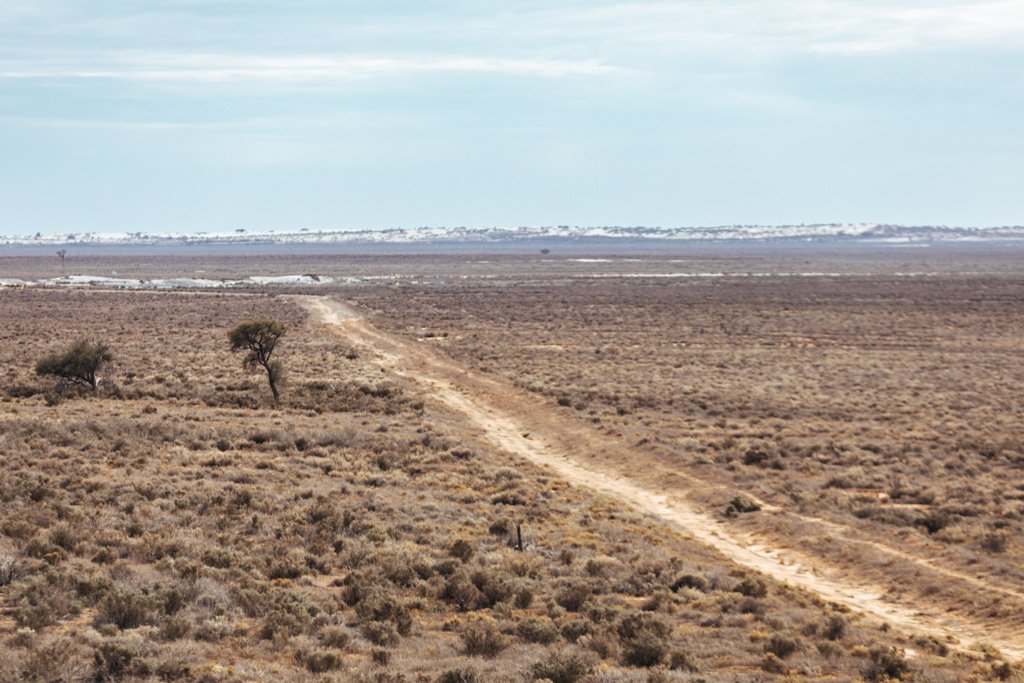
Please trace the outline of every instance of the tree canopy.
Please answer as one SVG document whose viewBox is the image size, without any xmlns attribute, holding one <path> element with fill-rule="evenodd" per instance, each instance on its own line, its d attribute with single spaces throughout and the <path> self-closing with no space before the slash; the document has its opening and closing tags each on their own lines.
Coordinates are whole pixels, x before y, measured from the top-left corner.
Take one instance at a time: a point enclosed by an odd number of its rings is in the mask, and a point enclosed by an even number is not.
<svg viewBox="0 0 1024 683">
<path fill-rule="evenodd" d="M 54 376 L 69 382 L 88 386 L 95 390 L 99 382 L 97 374 L 100 368 L 113 358 L 108 346 L 104 343 L 80 339 L 72 344 L 67 350 L 48 355 L 38 362 L 35 369 L 36 374 L 42 376 Z"/>
<path fill-rule="evenodd" d="M 279 392 L 278 385 L 283 376 L 283 366 L 277 361 L 271 360 L 271 356 L 276 348 L 278 342 L 285 332 L 285 328 L 281 323 L 267 319 L 256 319 L 242 322 L 228 333 L 232 351 L 247 350 L 243 360 L 243 367 L 249 370 L 261 365 L 267 373 L 269 385 L 275 401 L 279 400 Z"/>
</svg>

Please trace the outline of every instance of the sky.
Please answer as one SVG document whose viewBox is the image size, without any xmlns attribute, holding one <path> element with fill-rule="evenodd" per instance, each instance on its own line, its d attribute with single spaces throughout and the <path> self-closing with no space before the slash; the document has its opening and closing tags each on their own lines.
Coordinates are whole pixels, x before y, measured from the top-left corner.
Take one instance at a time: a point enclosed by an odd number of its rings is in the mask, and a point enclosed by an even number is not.
<svg viewBox="0 0 1024 683">
<path fill-rule="evenodd" d="M 381 0 L 0 0 L 0 235 L 103 231 L 167 231 L 549 225 L 637 225 L 662 226 L 860 222 L 986 226 L 1024 223 L 1024 0 L 679 0 L 665 1 Z"/>
</svg>

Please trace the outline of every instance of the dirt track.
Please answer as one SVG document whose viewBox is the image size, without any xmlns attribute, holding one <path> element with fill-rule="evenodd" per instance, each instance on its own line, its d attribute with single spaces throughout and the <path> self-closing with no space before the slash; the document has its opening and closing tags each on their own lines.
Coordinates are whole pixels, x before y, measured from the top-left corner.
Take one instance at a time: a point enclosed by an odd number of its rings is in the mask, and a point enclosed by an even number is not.
<svg viewBox="0 0 1024 683">
<path fill-rule="evenodd" d="M 902 604 L 886 597 L 883 588 L 858 579 L 848 568 L 834 568 L 791 547 L 775 547 L 761 539 L 750 539 L 685 498 L 686 488 L 696 482 L 653 461 L 641 453 L 607 437 L 587 425 L 561 416 L 538 398 L 498 378 L 470 371 L 424 345 L 378 331 L 350 307 L 325 297 L 294 297 L 316 320 L 377 357 L 383 367 L 422 386 L 428 396 L 465 417 L 484 437 L 503 450 L 550 468 L 567 481 L 613 497 L 672 526 L 676 530 L 716 549 L 733 562 L 883 621 L 912 634 L 933 637 L 957 649 L 972 650 L 979 642 L 992 645 L 1010 658 L 1024 659 L 1024 638 L 1012 622 L 971 620 L 949 613 L 942 605 Z M 989 593 L 1013 600 L 1024 599 L 1018 591 L 990 586 L 976 578 L 884 546 L 876 549 L 892 555 L 894 560 L 968 584 L 983 594 Z M 822 522 L 808 518 L 808 523 Z"/>
</svg>

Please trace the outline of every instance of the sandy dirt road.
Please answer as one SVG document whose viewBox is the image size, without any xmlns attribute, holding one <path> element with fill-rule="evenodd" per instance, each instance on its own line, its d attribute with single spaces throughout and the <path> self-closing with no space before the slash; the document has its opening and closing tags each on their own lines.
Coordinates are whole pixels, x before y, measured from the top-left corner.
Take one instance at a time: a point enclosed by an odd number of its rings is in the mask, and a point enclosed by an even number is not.
<svg viewBox="0 0 1024 683">
<path fill-rule="evenodd" d="M 941 605 L 905 604 L 887 595 L 887 588 L 861 579 L 849 568 L 829 567 L 823 560 L 800 551 L 798 542 L 783 545 L 748 536 L 686 497 L 686 489 L 701 483 L 674 471 L 583 423 L 561 415 L 545 402 L 500 378 L 469 370 L 425 344 L 388 334 L 368 323 L 354 308 L 324 296 L 297 296 L 293 299 L 309 311 L 314 320 L 375 358 L 383 368 L 420 386 L 428 397 L 463 417 L 481 436 L 504 451 L 551 469 L 565 480 L 612 497 L 713 548 L 736 564 L 814 593 L 825 600 L 839 604 L 912 634 L 934 638 L 957 650 L 971 651 L 983 643 L 996 648 L 1008 659 L 1024 660 L 1024 632 L 1017 621 L 1000 619 L 982 621 L 952 614 Z M 984 581 L 958 571 L 934 566 L 933 562 L 879 545 L 878 551 L 892 553 L 893 560 L 940 574 L 950 581 L 963 581 L 977 591 L 991 593 L 993 599 L 1024 600 L 1024 595 L 1011 589 L 989 586 Z M 828 524 L 831 532 L 841 535 L 841 526 L 809 518 L 808 523 Z"/>
</svg>

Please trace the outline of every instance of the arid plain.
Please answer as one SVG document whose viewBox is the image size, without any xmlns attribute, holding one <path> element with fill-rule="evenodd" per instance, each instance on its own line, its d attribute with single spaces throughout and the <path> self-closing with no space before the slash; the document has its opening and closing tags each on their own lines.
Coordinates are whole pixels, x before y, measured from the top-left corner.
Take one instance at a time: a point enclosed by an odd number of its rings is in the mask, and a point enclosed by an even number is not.
<svg viewBox="0 0 1024 683">
<path fill-rule="evenodd" d="M 416 255 L 98 255 L 67 259 L 66 272 L 137 278 L 317 274 L 334 280 L 321 286 L 118 292 L 97 287 L 0 287 L 0 680 L 698 681 L 1020 680 L 1024 645 L 1024 398 L 1024 272 L 1018 252 L 997 248 L 707 249 L 663 255 L 588 253 L 577 245 L 571 253 Z M 280 404 L 273 405 L 263 376 L 245 371 L 228 346 L 227 330 L 248 318 L 271 318 L 287 326 L 277 354 L 288 373 Z M 81 338 L 103 340 L 114 354 L 98 391 L 60 392 L 32 371 L 40 358 Z M 62 274 L 53 257 L 0 256 L 4 278 L 54 278 Z"/>
</svg>

